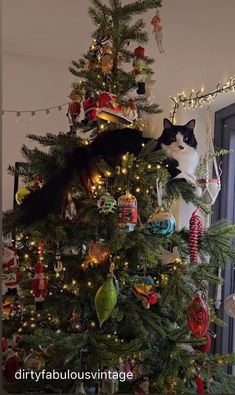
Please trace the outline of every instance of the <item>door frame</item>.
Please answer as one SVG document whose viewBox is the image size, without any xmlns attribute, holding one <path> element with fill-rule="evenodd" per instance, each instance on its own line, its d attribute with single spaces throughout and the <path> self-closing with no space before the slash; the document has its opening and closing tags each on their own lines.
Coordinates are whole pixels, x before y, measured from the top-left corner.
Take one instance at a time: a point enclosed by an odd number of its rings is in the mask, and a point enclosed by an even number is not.
<svg viewBox="0 0 235 395">
<path fill-rule="evenodd" d="M 230 295 L 233 291 L 234 283 L 234 270 L 232 264 L 228 264 L 226 268 L 221 272 L 224 279 L 224 282 L 222 290 L 222 302 L 220 307 L 217 311 L 218 316 L 227 324 L 227 328 L 216 327 L 215 330 L 217 336 L 216 339 L 213 351 L 221 354 L 225 354 L 233 350 L 235 340 L 232 335 L 234 330 L 234 320 L 226 314 L 224 307 L 224 301 L 228 295 Z M 214 141 L 215 149 L 228 146 L 231 138 L 229 130 L 226 132 L 224 125 L 225 120 L 235 115 L 235 103 L 234 103 L 216 112 L 215 115 Z M 212 220 L 212 224 L 225 217 L 227 212 L 227 199 L 223 199 L 223 191 L 221 191 L 213 208 Z M 225 176 L 222 182 L 222 189 L 227 191 L 229 200 L 232 201 L 234 192 L 228 186 L 229 181 Z M 229 164 L 229 154 L 223 158 L 223 174 L 228 176 Z M 232 373 L 232 368 L 230 365 L 227 372 Z"/>
</svg>

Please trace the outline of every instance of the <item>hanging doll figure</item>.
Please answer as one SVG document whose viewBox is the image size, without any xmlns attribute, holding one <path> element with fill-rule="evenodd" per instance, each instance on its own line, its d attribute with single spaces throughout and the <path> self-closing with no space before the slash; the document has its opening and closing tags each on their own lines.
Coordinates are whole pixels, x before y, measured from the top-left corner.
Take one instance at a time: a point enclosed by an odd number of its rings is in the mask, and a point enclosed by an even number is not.
<svg viewBox="0 0 235 395">
<path fill-rule="evenodd" d="M 152 19 L 151 23 L 154 27 L 153 33 L 155 34 L 155 39 L 157 43 L 159 50 L 160 54 L 163 53 L 164 53 L 163 44 L 162 45 L 163 36 L 162 29 L 163 31 L 161 24 L 161 20 L 159 10 L 158 11 L 157 9 L 156 14 Z"/>
<path fill-rule="evenodd" d="M 148 78 L 147 67 L 146 61 L 145 58 L 145 51 L 143 47 L 139 46 L 134 51 L 133 71 L 135 78 L 135 79 L 138 84 L 137 94 L 140 95 L 144 95 L 146 92 L 145 88 L 145 84 Z"/>
<path fill-rule="evenodd" d="M 43 263 L 39 261 L 34 267 L 35 271 L 34 277 L 32 279 L 32 288 L 36 306 L 36 310 L 43 310 L 45 296 L 46 296 L 48 288 L 48 280 L 45 275 L 44 272 L 44 268 Z"/>
</svg>

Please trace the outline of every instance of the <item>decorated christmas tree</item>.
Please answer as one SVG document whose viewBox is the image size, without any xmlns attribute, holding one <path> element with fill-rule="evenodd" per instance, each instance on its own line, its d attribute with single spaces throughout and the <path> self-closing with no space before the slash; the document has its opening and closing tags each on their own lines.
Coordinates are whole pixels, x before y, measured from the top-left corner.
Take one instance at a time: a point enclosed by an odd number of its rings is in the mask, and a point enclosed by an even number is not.
<svg viewBox="0 0 235 395">
<path fill-rule="evenodd" d="M 222 281 L 217 275 L 218 269 L 235 259 L 235 252 L 230 243 L 235 236 L 235 227 L 224 220 L 204 230 L 203 223 L 211 208 L 201 197 L 195 174 L 198 161 L 197 144 L 194 134 L 195 121 L 191 120 L 184 126 L 176 126 L 166 119 L 163 123 L 163 135 L 157 140 L 145 137 L 145 114 L 161 112 L 151 96 L 152 73 L 151 62 L 142 46 L 147 40 L 143 19 L 135 18 L 150 10 L 156 11 L 152 23 L 160 54 L 163 52 L 161 19 L 159 12 L 162 0 L 137 0 L 123 5 L 120 0 L 109 0 L 108 6 L 99 0 L 91 0 L 89 13 L 95 25 L 92 45 L 82 59 L 73 62 L 70 71 L 78 78 L 72 87 L 67 117 L 70 124 L 69 132 L 41 136 L 30 134 L 29 139 L 42 146 L 42 150 L 23 146 L 22 153 L 26 161 L 16 168 L 10 166 L 8 171 L 24 180 L 25 185 L 16 194 L 17 205 L 14 210 L 4 213 L 3 225 L 5 237 L 3 253 L 3 338 L 2 342 L 4 387 L 10 393 L 64 392 L 89 393 L 205 393 L 235 393 L 235 379 L 226 373 L 224 365 L 234 365 L 234 355 L 213 355 L 210 350 L 215 337 L 211 329 L 214 325 L 223 325 L 216 315 L 213 299 L 208 297 L 209 290 Z M 178 198 L 195 204 L 188 228 L 179 229 L 171 212 L 172 205 Z M 191 152 L 186 169 L 180 166 L 181 157 L 189 146 Z M 23 373 L 34 371 L 40 373 L 45 369 L 43 376 L 24 378 Z M 228 313 L 234 316 L 234 298 L 231 297 L 227 306 Z M 171 153 L 171 146 L 177 145 L 178 161 Z M 58 379 L 50 373 L 53 369 L 63 374 Z M 98 375 L 104 372 L 111 374 L 107 379 Z M 76 379 L 69 371 L 80 373 Z"/>
</svg>

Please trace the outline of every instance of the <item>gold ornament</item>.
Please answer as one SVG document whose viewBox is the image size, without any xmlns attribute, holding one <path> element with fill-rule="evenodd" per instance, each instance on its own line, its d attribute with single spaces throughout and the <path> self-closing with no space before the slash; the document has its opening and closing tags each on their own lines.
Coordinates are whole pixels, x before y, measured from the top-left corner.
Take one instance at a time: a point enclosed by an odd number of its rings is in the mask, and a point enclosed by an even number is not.
<svg viewBox="0 0 235 395">
<path fill-rule="evenodd" d="M 35 371 L 40 371 L 44 369 L 45 365 L 45 361 L 41 352 L 35 351 L 34 351 L 29 355 L 27 356 L 24 362 L 24 365 L 25 369 Z"/>
<path fill-rule="evenodd" d="M 110 249 L 99 242 L 95 243 L 93 243 L 95 242 L 91 243 L 88 250 L 88 254 L 85 260 L 82 264 L 81 266 L 83 270 L 84 271 L 88 270 L 89 266 L 92 265 L 98 265 L 102 264 L 106 262 L 110 256 Z"/>
</svg>

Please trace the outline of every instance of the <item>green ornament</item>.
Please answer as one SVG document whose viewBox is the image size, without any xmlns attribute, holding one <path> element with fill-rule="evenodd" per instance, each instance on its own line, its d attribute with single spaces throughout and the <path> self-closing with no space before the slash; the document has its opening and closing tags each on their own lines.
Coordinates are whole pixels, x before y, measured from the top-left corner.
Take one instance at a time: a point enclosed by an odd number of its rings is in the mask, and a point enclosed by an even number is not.
<svg viewBox="0 0 235 395">
<path fill-rule="evenodd" d="M 109 318 L 117 302 L 117 290 L 114 284 L 113 277 L 113 275 L 108 275 L 105 281 L 100 287 L 97 292 L 95 298 L 95 304 L 96 312 L 100 325 L 101 328 L 103 324 L 103 323 Z"/>
<path fill-rule="evenodd" d="M 98 208 L 100 213 L 107 214 L 112 213 L 116 210 L 117 204 L 115 198 L 108 193 L 105 193 L 105 195 L 101 196 L 97 203 Z"/>
</svg>

